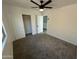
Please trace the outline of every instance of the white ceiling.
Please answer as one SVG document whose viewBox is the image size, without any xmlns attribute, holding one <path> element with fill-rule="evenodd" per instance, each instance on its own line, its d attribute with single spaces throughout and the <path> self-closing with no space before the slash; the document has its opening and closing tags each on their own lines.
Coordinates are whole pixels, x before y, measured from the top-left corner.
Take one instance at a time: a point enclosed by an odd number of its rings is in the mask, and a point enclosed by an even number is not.
<svg viewBox="0 0 79 59">
<path fill-rule="evenodd" d="M 29 1 L 31 0 L 2 0 L 4 5 L 4 3 L 5 3 L 17 6 L 21 7 L 30 8 L 33 6 L 33 7 L 37 6 L 31 2 Z M 74 4 L 78 1 L 76 0 L 53 0 L 51 1 L 53 2 L 46 6 L 53 6 L 53 8 L 57 8 L 67 5 Z M 40 4 L 39 1 L 41 0 L 32 0 Z M 48 0 L 43 0 L 46 2 Z"/>
</svg>

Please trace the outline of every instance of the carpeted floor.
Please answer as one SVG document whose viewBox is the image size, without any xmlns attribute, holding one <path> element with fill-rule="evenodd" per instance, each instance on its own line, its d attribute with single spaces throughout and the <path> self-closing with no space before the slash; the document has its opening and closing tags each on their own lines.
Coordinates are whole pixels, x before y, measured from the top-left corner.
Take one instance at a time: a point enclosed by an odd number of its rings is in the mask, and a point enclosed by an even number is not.
<svg viewBox="0 0 79 59">
<path fill-rule="evenodd" d="M 56 38 L 48 35 L 46 34 L 40 34 L 36 35 L 32 36 L 33 35 L 28 36 L 25 38 L 17 40 L 13 42 L 13 51 L 14 59 L 78 59 L 76 57 L 78 56 L 76 55 L 77 49 L 76 51 L 77 47 L 71 44 Z"/>
</svg>

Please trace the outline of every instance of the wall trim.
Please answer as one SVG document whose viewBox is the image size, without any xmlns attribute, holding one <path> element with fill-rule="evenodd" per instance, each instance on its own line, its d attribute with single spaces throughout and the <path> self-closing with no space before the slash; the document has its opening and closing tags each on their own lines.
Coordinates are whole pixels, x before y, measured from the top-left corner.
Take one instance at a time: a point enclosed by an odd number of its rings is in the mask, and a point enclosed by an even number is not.
<svg viewBox="0 0 79 59">
<path fill-rule="evenodd" d="M 52 35 L 48 33 L 47 34 L 51 36 L 59 39 L 69 43 L 74 45 L 77 46 L 77 44 L 69 41 L 67 40 L 62 39 L 64 38 L 60 38 L 56 36 Z"/>
<path fill-rule="evenodd" d="M 13 56 L 7 55 L 6 56 L 2 56 L 2 58 L 13 59 Z"/>
</svg>

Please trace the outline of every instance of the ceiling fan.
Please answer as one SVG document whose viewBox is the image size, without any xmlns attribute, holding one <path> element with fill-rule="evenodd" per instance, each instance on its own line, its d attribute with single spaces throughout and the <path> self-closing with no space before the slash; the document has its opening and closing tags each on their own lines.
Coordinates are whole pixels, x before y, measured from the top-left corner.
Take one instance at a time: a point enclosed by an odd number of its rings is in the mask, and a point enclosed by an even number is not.
<svg viewBox="0 0 79 59">
<path fill-rule="evenodd" d="M 36 2 L 32 0 L 30 1 L 38 6 L 39 7 L 31 7 L 34 8 L 39 8 L 41 12 L 42 10 L 43 12 L 44 8 L 52 9 L 54 7 L 47 7 L 48 4 L 52 2 L 52 0 L 48 0 L 45 4 L 43 0 L 40 0 L 40 4 L 36 3 Z"/>
</svg>

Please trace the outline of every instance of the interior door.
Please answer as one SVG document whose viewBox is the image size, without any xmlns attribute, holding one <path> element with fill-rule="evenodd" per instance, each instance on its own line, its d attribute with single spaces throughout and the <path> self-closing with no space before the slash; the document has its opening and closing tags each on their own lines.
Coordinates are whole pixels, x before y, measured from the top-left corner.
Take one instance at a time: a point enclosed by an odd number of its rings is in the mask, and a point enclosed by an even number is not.
<svg viewBox="0 0 79 59">
<path fill-rule="evenodd" d="M 42 33 L 43 31 L 43 16 L 37 16 L 37 22 L 36 20 L 37 23 L 37 27 L 36 25 L 37 29 L 37 33 Z"/>
</svg>

